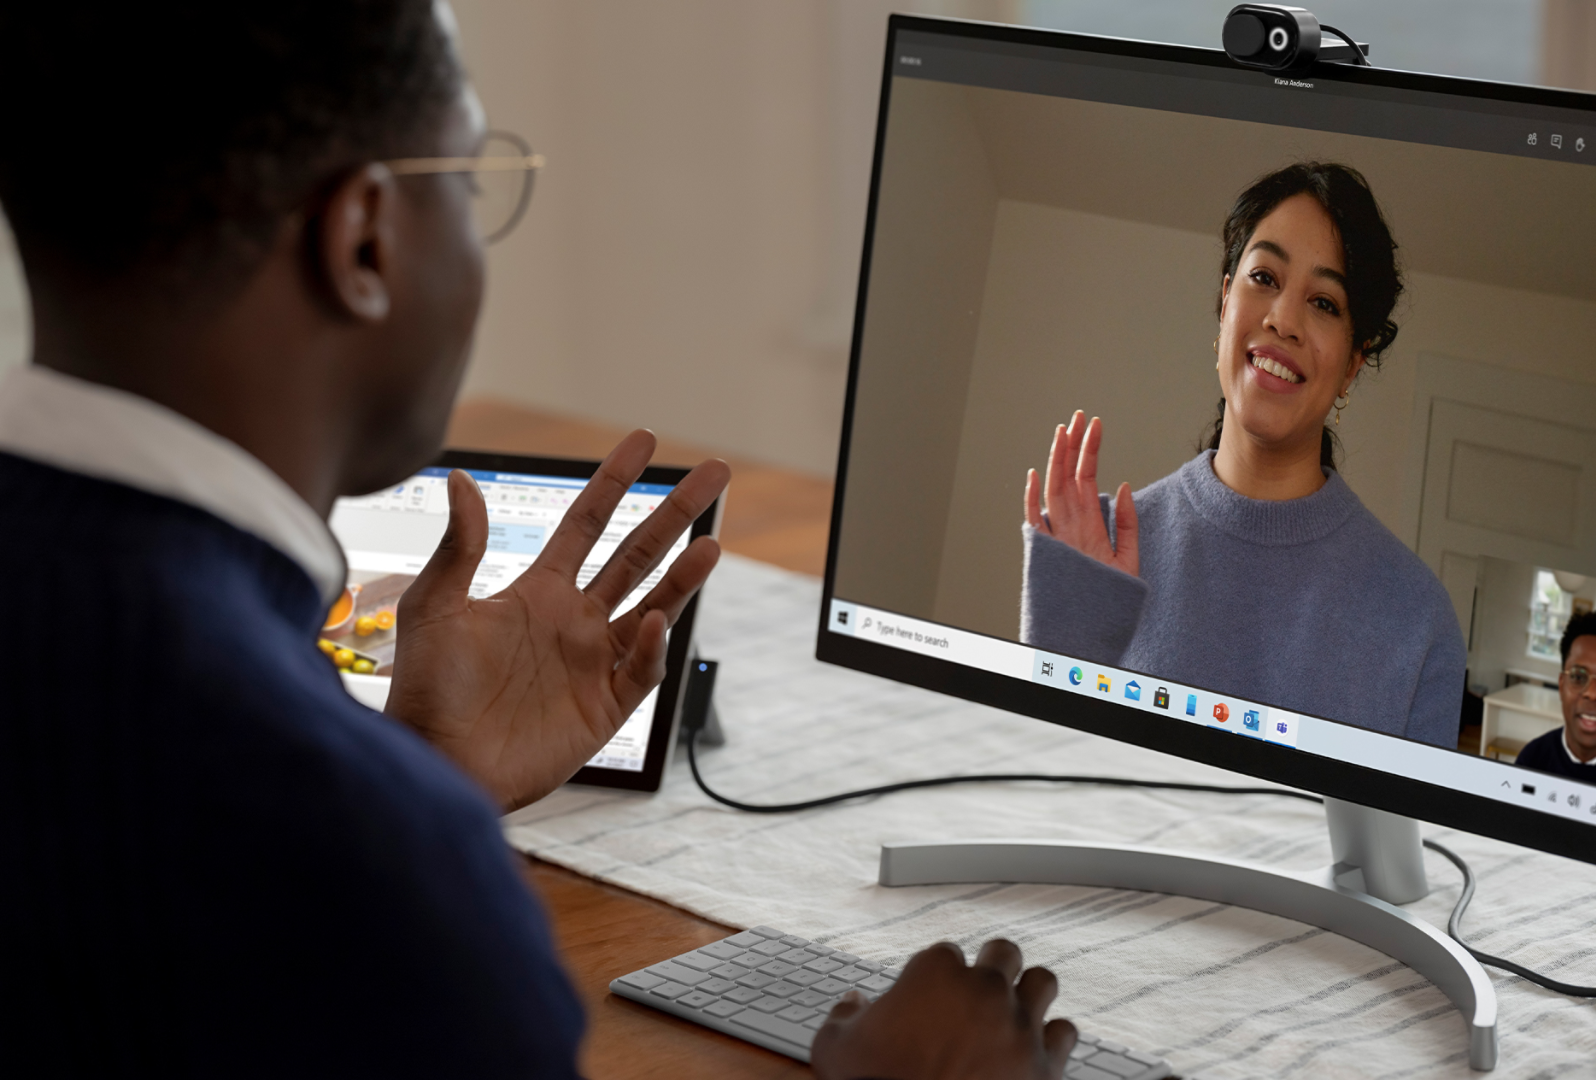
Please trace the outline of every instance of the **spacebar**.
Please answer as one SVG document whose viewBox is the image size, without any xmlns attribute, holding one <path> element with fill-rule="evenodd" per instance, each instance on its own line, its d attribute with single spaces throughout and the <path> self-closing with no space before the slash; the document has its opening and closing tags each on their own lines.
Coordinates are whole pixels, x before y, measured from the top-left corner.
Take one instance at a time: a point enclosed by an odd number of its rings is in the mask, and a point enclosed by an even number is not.
<svg viewBox="0 0 1596 1080">
<path fill-rule="evenodd" d="M 752 1010 L 746 1010 L 731 1017 L 730 1021 L 793 1044 L 806 1048 L 813 1042 L 814 1032 L 797 1024 Z"/>
</svg>

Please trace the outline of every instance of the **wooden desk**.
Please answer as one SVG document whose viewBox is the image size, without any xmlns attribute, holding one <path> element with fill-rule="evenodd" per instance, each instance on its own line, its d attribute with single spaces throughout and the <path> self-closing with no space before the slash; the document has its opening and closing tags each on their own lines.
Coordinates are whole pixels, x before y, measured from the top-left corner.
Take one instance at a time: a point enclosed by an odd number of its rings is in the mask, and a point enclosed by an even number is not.
<svg viewBox="0 0 1596 1080">
<path fill-rule="evenodd" d="M 609 994 L 610 979 L 727 935 L 731 930 L 667 905 L 527 857 L 527 874 L 546 904 L 569 971 L 587 1008 L 590 1025 L 581 1062 L 585 1075 L 595 1080 L 636 1077 L 715 1078 L 808 1076 L 809 1068 L 784 1057 Z M 729 459 L 734 471 L 720 538 L 725 550 L 803 572 L 823 572 L 832 483 L 774 467 Z M 498 402 L 477 400 L 460 404 L 454 415 L 447 440 L 450 447 L 554 456 L 601 457 L 626 433 L 623 429 L 556 416 Z M 693 464 L 712 454 L 679 442 L 662 439 L 655 460 L 662 464 Z"/>
</svg>

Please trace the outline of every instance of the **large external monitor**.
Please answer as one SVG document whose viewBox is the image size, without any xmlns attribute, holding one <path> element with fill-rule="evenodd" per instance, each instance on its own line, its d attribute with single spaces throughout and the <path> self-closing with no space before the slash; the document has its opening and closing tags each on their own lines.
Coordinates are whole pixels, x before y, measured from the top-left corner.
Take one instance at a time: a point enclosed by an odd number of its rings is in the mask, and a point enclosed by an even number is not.
<svg viewBox="0 0 1596 1080">
<path fill-rule="evenodd" d="M 1558 91 L 1329 64 L 1292 77 L 1238 68 L 1219 51 L 896 16 L 890 29 L 817 654 L 824 660 L 1385 811 L 1596 862 L 1596 683 L 1575 694 L 1594 635 L 1565 660 L 1561 632 L 1596 596 L 1596 98 Z M 1311 493 L 1270 486 L 1280 447 L 1306 415 L 1321 459 Z M 1095 477 L 1077 466 L 1098 445 Z"/>
</svg>

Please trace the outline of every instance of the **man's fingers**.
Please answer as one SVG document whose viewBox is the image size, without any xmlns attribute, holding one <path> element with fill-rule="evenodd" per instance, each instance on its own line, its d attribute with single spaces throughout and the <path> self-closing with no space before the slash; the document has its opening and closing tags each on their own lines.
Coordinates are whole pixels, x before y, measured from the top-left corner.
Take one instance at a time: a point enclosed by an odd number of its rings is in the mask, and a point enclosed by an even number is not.
<svg viewBox="0 0 1596 1080">
<path fill-rule="evenodd" d="M 673 626 L 692 597 L 702 586 L 718 562 L 720 551 L 719 542 L 705 535 L 694 540 L 670 567 L 662 578 L 637 605 L 611 622 L 611 632 L 619 649 L 628 650 L 642 618 L 652 611 L 660 611 L 665 615 L 668 627 Z"/>
<path fill-rule="evenodd" d="M 485 502 L 474 480 L 464 471 L 456 469 L 449 474 L 446 484 L 449 504 L 449 522 L 438 546 L 401 600 L 406 620 L 442 611 L 453 611 L 465 602 L 471 582 L 486 549 L 488 526 Z"/>
<path fill-rule="evenodd" d="M 1019 977 L 1023 962 L 1021 951 L 1017 945 L 1005 939 L 994 939 L 986 942 L 980 950 L 972 966 L 992 968 L 1003 974 L 1006 982 L 1012 983 Z"/>
<path fill-rule="evenodd" d="M 1067 1019 L 1060 1018 L 1048 1022 L 1044 1027 L 1042 1033 L 1043 1045 L 1055 1077 L 1062 1075 L 1069 1054 L 1077 1042 L 1078 1032 L 1074 1025 Z"/>
<path fill-rule="evenodd" d="M 834 1005 L 828 1016 L 828 1023 L 844 1023 L 850 1020 L 869 1006 L 869 1000 L 860 992 L 856 990 L 850 990 Z"/>
<path fill-rule="evenodd" d="M 1025 970 L 1019 977 L 1016 987 L 1016 995 L 1021 1011 L 1033 1024 L 1040 1025 L 1044 1019 L 1046 1011 L 1057 995 L 1058 984 L 1055 976 L 1046 968 L 1034 967 Z"/>
<path fill-rule="evenodd" d="M 631 433 L 613 449 L 567 511 L 535 563 L 537 567 L 552 571 L 565 580 L 574 581 L 589 552 L 602 534 L 616 506 L 646 466 L 654 451 L 656 440 L 651 432 L 639 430 Z"/>
<path fill-rule="evenodd" d="M 679 537 L 723 492 L 730 478 L 730 470 L 724 461 L 713 459 L 697 466 L 670 492 L 656 509 L 624 538 L 600 571 L 586 587 L 586 594 L 611 611 L 656 567 Z"/>
<path fill-rule="evenodd" d="M 640 622 L 631 649 L 615 670 L 611 680 L 611 688 L 623 718 L 631 715 L 651 690 L 663 680 L 665 674 L 666 648 L 666 619 L 661 612 L 649 612 Z"/>
</svg>

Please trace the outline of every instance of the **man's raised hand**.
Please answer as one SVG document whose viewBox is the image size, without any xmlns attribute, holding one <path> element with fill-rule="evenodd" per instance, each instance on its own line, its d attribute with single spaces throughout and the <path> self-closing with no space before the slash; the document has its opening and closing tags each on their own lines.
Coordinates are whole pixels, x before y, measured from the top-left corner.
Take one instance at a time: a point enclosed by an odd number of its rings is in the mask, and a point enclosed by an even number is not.
<svg viewBox="0 0 1596 1080">
<path fill-rule="evenodd" d="M 621 544 L 585 589 L 576 587 L 578 573 L 617 505 L 652 457 L 656 441 L 650 432 L 637 430 L 616 446 L 566 513 L 534 563 L 503 591 L 476 601 L 467 592 L 487 545 L 488 521 L 482 495 L 468 475 L 457 470 L 448 479 L 450 522 L 436 552 L 400 601 L 393 680 L 385 712 L 411 726 L 483 784 L 505 810 L 527 804 L 554 790 L 603 747 L 664 675 L 667 632 L 718 561 L 719 547 L 709 536 L 694 540 L 641 601 L 617 619 L 612 612 L 655 569 L 675 542 L 723 491 L 731 475 L 727 464 L 715 459 L 697 466 Z"/>
</svg>

